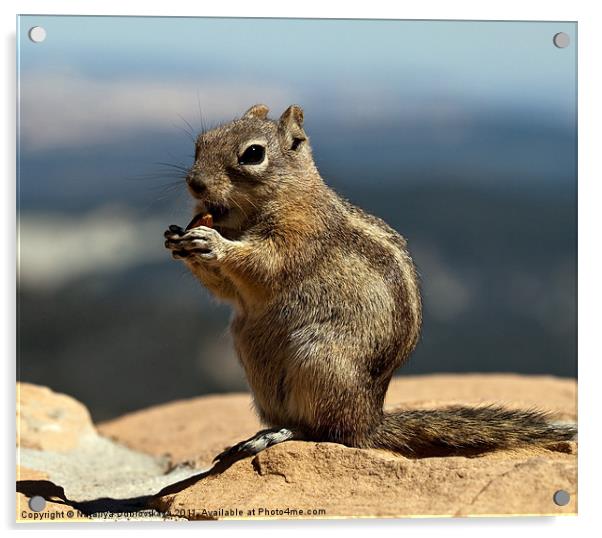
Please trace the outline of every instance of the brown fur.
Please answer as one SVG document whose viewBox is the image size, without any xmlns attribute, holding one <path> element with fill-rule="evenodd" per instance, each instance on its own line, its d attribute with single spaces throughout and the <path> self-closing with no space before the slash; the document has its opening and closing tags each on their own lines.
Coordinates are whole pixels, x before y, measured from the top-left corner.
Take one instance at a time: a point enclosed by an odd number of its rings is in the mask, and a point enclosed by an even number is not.
<svg viewBox="0 0 602 538">
<path fill-rule="evenodd" d="M 184 236 L 166 233 L 167 246 L 186 261 L 194 275 L 217 297 L 233 304 L 232 335 L 261 419 L 270 426 L 285 427 L 308 439 L 339 442 L 349 446 L 386 448 L 407 453 L 417 453 L 440 448 L 451 450 L 487 449 L 533 443 L 550 443 L 574 437 L 575 428 L 550 424 L 547 416 L 537 412 L 516 412 L 493 407 L 383 413 L 384 398 L 393 373 L 408 357 L 418 341 L 421 322 L 421 304 L 418 277 L 404 239 L 384 222 L 343 200 L 325 185 L 313 161 L 308 138 L 303 128 L 303 111 L 291 105 L 276 122 L 267 118 L 268 108 L 257 104 L 238 120 L 201 134 L 197 141 L 196 158 L 187 179 L 199 212 L 220 206 L 225 214 L 215 220 L 215 231 L 204 229 Z M 253 141 L 265 147 L 266 159 L 259 165 L 239 165 L 238 157 Z"/>
</svg>

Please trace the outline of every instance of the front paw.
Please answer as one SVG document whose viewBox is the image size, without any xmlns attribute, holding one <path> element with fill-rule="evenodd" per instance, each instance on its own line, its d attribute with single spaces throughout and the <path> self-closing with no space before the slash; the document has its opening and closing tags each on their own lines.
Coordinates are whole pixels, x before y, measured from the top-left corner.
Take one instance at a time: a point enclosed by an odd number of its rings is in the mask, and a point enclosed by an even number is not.
<svg viewBox="0 0 602 538">
<path fill-rule="evenodd" d="M 224 238 L 214 229 L 202 226 L 194 228 L 189 230 L 185 230 L 178 226 L 172 224 L 164 234 L 166 239 L 165 246 L 172 252 L 172 256 L 177 259 L 188 259 L 201 260 L 207 262 L 219 260 L 225 250 L 228 241 Z"/>
</svg>

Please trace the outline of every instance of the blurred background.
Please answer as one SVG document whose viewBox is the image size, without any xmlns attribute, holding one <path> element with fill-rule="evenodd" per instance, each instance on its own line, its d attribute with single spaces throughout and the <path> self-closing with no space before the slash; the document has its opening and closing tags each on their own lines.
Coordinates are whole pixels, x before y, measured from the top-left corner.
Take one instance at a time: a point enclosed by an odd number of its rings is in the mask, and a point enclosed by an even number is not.
<svg viewBox="0 0 602 538">
<path fill-rule="evenodd" d="M 541 22 L 477 22 L 76 17 L 23 16 L 18 20 L 19 114 L 18 197 L 19 208 L 18 373 L 20 380 L 46 385 L 82 400 L 98 421 L 157 403 L 215 392 L 244 390 L 246 386 L 227 333 L 229 307 L 216 304 L 183 266 L 164 249 L 162 233 L 169 223 L 187 224 L 192 206 L 179 171 L 170 165 L 188 167 L 193 161 L 193 136 L 203 127 L 238 117 L 253 103 L 267 103 L 275 119 L 291 102 L 302 105 L 317 164 L 327 182 L 344 197 L 384 219 L 406 237 L 422 277 L 425 310 L 422 340 L 401 375 L 437 372 L 511 372 L 576 377 L 577 178 L 576 173 L 576 24 Z M 43 26 L 48 34 L 44 43 L 32 43 L 26 34 L 32 26 Z M 571 46 L 558 50 L 551 39 L 560 30 L 570 35 Z"/>
</svg>

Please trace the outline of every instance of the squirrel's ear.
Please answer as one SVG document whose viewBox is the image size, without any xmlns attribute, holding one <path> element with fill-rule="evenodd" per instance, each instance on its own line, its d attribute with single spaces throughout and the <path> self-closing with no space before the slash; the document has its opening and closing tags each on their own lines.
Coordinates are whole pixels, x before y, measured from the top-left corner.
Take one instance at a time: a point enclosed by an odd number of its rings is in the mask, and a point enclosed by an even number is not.
<svg viewBox="0 0 602 538">
<path fill-rule="evenodd" d="M 307 137 L 302 127 L 303 126 L 304 114 L 302 108 L 297 105 L 290 105 L 284 112 L 280 118 L 278 129 L 286 148 L 289 149 L 295 150 L 300 146 L 302 142 L 306 141 Z"/>
<path fill-rule="evenodd" d="M 247 110 L 243 116 L 243 118 L 249 118 L 266 119 L 269 109 L 266 105 L 260 104 L 256 104 Z"/>
</svg>

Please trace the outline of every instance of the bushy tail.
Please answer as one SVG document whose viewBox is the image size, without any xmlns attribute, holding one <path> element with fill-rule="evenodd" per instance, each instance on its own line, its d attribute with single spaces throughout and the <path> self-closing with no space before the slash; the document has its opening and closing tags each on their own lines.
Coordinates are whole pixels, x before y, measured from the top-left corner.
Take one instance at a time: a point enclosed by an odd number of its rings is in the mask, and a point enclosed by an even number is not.
<svg viewBox="0 0 602 538">
<path fill-rule="evenodd" d="M 480 452 L 502 448 L 522 447 L 529 445 L 551 445 L 574 439 L 577 433 L 576 425 L 554 423 L 547 413 L 530 410 L 511 410 L 496 406 L 468 407 L 457 406 L 438 410 L 411 410 L 387 413 L 371 439 L 371 445 L 376 448 L 383 448 L 411 455 L 418 455 L 434 453 L 459 453 Z"/>
</svg>

